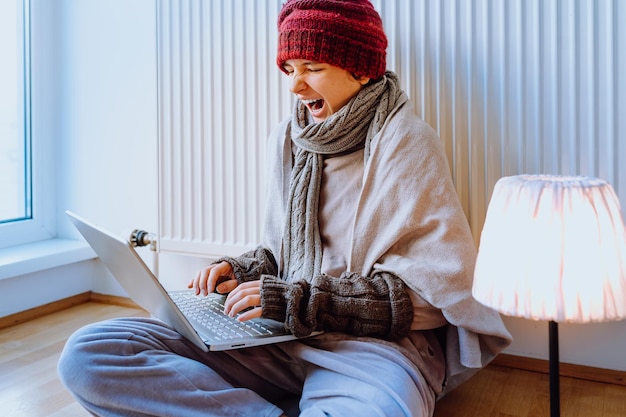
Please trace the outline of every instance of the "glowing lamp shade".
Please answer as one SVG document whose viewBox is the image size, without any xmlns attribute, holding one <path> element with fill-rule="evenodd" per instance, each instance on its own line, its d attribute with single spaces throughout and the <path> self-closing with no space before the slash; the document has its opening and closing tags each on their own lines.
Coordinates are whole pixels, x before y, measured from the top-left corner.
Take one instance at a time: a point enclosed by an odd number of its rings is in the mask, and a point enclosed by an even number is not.
<svg viewBox="0 0 626 417">
<path fill-rule="evenodd" d="M 550 413 L 552 417 L 560 417 L 558 322 L 580 323 L 619 320 L 626 317 L 626 232 L 618 198 L 610 184 L 597 178 L 541 175 L 520 175 L 501 178 L 495 185 L 481 235 L 472 291 L 478 301 L 506 315 L 549 321 Z"/>
<path fill-rule="evenodd" d="M 473 285 L 473 295 L 480 302 L 508 315 L 531 319 L 581 323 L 618 320 L 626 317 L 626 231 L 621 214 L 619 201 L 612 187 L 604 181 L 594 178 L 539 175 L 520 175 L 502 178 L 496 183 L 491 199 L 481 237 Z"/>
</svg>

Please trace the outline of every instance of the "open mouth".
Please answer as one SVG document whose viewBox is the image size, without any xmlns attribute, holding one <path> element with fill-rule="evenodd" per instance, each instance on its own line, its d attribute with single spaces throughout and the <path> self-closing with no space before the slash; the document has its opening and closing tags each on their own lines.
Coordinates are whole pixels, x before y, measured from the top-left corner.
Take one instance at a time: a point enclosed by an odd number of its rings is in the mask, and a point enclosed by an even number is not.
<svg viewBox="0 0 626 417">
<path fill-rule="evenodd" d="M 301 101 L 305 104 L 312 114 L 316 114 L 318 112 L 323 108 L 324 104 L 324 100 L 322 99 L 316 99 L 314 100 L 303 100 Z"/>
</svg>

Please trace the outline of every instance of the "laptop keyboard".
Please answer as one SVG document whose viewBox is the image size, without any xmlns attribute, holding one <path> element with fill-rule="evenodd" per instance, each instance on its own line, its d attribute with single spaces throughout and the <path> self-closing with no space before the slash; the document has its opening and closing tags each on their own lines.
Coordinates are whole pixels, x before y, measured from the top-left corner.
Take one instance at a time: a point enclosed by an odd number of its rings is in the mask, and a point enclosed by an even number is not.
<svg viewBox="0 0 626 417">
<path fill-rule="evenodd" d="M 197 296 L 191 292 L 176 292 L 169 293 L 184 315 L 198 322 L 211 332 L 220 340 L 226 340 L 254 336 L 269 336 L 273 334 L 271 330 L 258 321 L 253 319 L 244 322 L 240 322 L 224 314 L 224 297 L 201 297 Z"/>
</svg>

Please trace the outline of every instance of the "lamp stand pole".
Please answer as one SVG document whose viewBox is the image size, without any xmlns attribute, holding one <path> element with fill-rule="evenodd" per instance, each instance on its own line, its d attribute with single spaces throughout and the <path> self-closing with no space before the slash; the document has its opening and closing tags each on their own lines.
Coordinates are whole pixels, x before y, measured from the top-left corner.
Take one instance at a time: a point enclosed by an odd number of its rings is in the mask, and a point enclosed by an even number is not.
<svg viewBox="0 0 626 417">
<path fill-rule="evenodd" d="M 560 417 L 560 384 L 559 357 L 558 324 L 554 321 L 549 321 L 549 359 L 550 391 L 550 413 L 551 417 Z"/>
</svg>

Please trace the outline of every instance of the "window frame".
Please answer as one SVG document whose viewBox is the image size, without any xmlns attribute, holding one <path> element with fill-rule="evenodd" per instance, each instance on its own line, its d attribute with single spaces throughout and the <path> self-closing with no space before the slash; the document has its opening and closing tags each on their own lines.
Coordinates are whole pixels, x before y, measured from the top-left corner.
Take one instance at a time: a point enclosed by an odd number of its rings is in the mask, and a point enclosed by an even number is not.
<svg viewBox="0 0 626 417">
<path fill-rule="evenodd" d="M 30 0 L 24 0 L 19 2 L 21 22 L 20 32 L 21 36 L 19 50 L 23 51 L 21 58 L 21 79 L 22 93 L 21 110 L 22 119 L 17 121 L 21 126 L 21 133 L 25 142 L 26 180 L 30 179 L 30 183 L 27 187 L 27 197 L 30 201 L 30 212 L 27 218 L 4 223 L 0 223 L 0 249 L 22 245 L 52 238 L 55 236 L 56 228 L 53 211 L 54 205 L 53 181 L 50 174 L 52 174 L 50 159 L 54 154 L 48 147 L 44 136 L 37 136 L 32 133 L 37 130 L 33 115 L 33 110 L 36 98 L 34 86 L 36 86 L 36 74 L 34 70 L 33 59 L 36 55 L 35 45 L 33 41 L 34 27 Z"/>
</svg>

